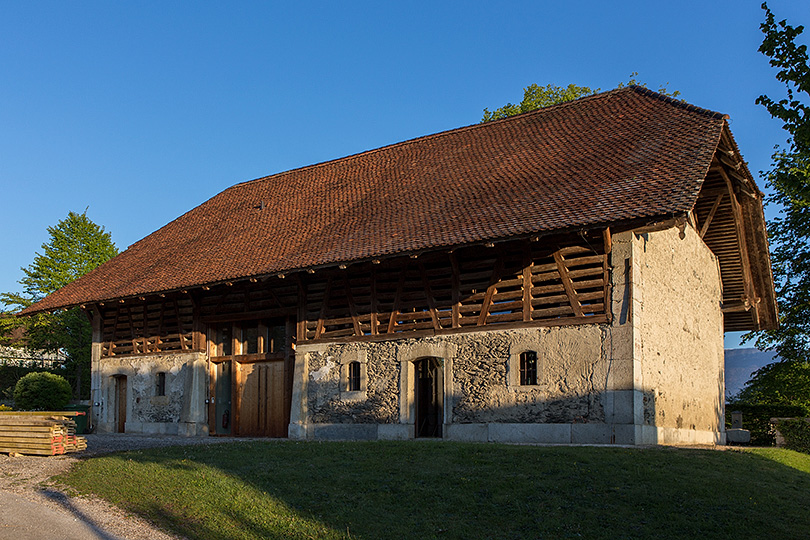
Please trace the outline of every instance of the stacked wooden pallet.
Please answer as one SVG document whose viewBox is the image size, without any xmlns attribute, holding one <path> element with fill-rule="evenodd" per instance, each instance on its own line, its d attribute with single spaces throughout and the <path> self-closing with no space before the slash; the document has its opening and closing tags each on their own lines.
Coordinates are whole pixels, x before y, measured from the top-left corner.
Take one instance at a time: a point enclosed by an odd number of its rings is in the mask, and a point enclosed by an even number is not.
<svg viewBox="0 0 810 540">
<path fill-rule="evenodd" d="M 51 456 L 84 450 L 87 446 L 86 438 L 76 435 L 76 425 L 71 417 L 86 414 L 82 412 L 4 412 L 0 413 L 0 452 Z"/>
</svg>

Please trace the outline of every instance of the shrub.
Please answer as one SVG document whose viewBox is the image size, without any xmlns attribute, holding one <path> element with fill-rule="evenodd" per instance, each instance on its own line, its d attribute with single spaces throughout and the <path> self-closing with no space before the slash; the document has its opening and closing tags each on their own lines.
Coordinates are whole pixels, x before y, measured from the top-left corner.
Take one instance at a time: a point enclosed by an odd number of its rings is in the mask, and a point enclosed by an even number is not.
<svg viewBox="0 0 810 540">
<path fill-rule="evenodd" d="M 785 440 L 785 447 L 789 449 L 810 454 L 810 419 L 794 418 L 780 420 L 776 422 L 776 428 Z"/>
<path fill-rule="evenodd" d="M 775 442 L 774 436 L 771 430 L 770 419 L 777 417 L 803 417 L 809 414 L 804 407 L 793 405 L 757 405 L 737 403 L 726 404 L 726 427 L 731 428 L 731 413 L 735 411 L 743 412 L 743 428 L 751 431 L 751 445 L 760 446 L 773 446 Z"/>
<path fill-rule="evenodd" d="M 14 389 L 14 401 L 17 408 L 23 410 L 59 410 L 67 405 L 71 397 L 71 388 L 69 383 L 61 376 L 45 372 L 28 373 L 18 381 Z"/>
</svg>

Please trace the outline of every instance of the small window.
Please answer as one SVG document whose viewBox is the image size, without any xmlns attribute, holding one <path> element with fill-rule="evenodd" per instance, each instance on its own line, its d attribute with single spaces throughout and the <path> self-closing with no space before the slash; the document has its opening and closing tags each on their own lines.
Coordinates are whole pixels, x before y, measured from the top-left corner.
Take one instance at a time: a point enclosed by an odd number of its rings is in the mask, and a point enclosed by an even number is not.
<svg viewBox="0 0 810 540">
<path fill-rule="evenodd" d="M 360 373 L 361 367 L 360 362 L 356 361 L 353 361 L 348 364 L 348 391 L 360 391 L 361 383 L 361 377 Z"/>
<path fill-rule="evenodd" d="M 165 392 L 166 372 L 158 372 L 156 379 L 156 387 L 155 396 L 166 396 Z"/>
<path fill-rule="evenodd" d="M 537 353 L 534 351 L 527 351 L 520 354 L 520 365 L 519 369 L 520 375 L 520 385 L 537 385 Z"/>
</svg>

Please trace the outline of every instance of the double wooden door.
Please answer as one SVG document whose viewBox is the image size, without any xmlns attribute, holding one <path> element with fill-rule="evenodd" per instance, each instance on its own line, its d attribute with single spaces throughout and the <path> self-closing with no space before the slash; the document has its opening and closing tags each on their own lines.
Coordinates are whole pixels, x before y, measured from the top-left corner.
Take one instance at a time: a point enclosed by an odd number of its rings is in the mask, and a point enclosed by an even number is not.
<svg viewBox="0 0 810 540">
<path fill-rule="evenodd" d="M 287 437 L 290 411 L 293 359 L 291 338 L 293 325 L 289 320 L 265 320 L 218 324 L 210 329 L 213 338 L 209 343 L 209 350 L 211 383 L 209 404 L 209 426 L 211 434 L 262 437 Z"/>
</svg>

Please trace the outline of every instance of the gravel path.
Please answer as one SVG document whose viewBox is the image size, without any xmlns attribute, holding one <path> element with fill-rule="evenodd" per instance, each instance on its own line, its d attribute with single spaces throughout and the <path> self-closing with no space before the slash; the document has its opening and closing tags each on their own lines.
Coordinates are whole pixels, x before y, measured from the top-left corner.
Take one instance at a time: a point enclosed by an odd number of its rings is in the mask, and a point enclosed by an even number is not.
<svg viewBox="0 0 810 540">
<path fill-rule="evenodd" d="M 200 437 L 190 438 L 171 436 L 145 436 L 122 434 L 87 434 L 88 449 L 82 453 L 48 457 L 32 456 L 12 457 L 0 453 L 0 490 L 78 519 L 96 530 L 102 531 L 102 537 L 115 538 L 126 540 L 176 540 L 182 538 L 165 533 L 146 521 L 96 498 L 80 497 L 70 497 L 49 482 L 49 478 L 65 471 L 80 459 L 111 452 L 146 448 L 185 445 L 212 444 L 236 440 L 229 438 Z"/>
</svg>

